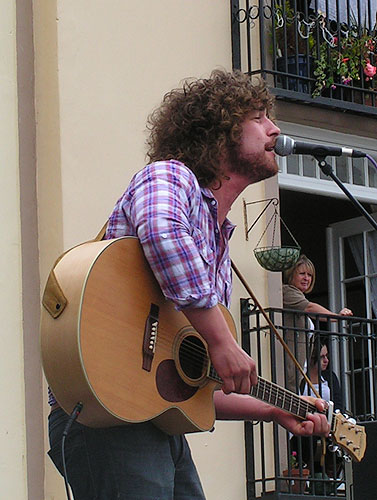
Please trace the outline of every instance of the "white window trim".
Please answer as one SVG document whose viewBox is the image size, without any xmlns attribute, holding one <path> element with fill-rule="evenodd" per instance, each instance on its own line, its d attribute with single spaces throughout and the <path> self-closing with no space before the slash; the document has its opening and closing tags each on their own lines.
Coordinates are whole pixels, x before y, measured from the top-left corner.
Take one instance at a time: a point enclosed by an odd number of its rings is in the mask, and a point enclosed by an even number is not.
<svg viewBox="0 0 377 500">
<path fill-rule="evenodd" d="M 322 144 L 342 146 L 360 150 L 376 159 L 377 149 L 377 140 L 354 135 L 346 134 L 328 130 L 285 122 L 280 121 L 279 124 L 283 134 L 288 135 L 297 140 L 312 142 L 317 142 Z M 278 159 L 280 169 L 278 177 L 279 186 L 305 192 L 331 196 L 346 199 L 346 196 L 331 178 L 321 179 L 319 177 L 321 171 L 317 165 L 317 177 L 313 178 L 287 173 L 287 158 L 283 157 Z M 345 186 L 356 199 L 362 202 L 369 203 L 377 203 L 377 189 L 368 187 L 344 183 Z M 331 164 L 332 159 L 328 156 L 327 161 Z"/>
</svg>

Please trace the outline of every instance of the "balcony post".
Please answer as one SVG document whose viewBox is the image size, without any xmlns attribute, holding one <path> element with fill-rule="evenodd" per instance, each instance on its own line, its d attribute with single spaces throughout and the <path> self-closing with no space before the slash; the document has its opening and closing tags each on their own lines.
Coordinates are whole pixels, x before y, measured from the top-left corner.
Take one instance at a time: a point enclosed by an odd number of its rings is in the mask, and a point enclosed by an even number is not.
<svg viewBox="0 0 377 500">
<path fill-rule="evenodd" d="M 232 55 L 232 70 L 241 70 L 241 59 L 240 36 L 240 24 L 238 20 L 239 0 L 231 0 L 230 4 L 231 8 L 231 33 Z"/>
</svg>

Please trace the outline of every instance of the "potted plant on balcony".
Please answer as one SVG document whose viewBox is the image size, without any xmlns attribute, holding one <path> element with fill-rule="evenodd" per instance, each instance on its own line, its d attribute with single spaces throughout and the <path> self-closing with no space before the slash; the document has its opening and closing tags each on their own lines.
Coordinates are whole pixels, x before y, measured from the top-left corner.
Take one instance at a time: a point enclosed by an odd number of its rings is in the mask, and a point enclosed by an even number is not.
<svg viewBox="0 0 377 500">
<path fill-rule="evenodd" d="M 299 20 L 302 16 L 302 14 L 294 10 L 288 0 L 282 1 L 277 0 L 275 7 L 275 14 L 271 37 L 275 40 L 276 48 L 276 69 L 282 73 L 288 73 L 299 76 L 308 76 L 313 63 L 313 59 L 311 55 L 314 44 L 314 40 L 311 33 L 306 34 L 300 31 L 300 24 Z M 309 93 L 309 87 L 308 83 L 297 78 L 291 78 L 279 77 L 278 81 L 286 89 Z"/>
<path fill-rule="evenodd" d="M 363 88 L 368 90 L 365 94 L 364 102 L 368 104 L 368 97 L 371 98 L 372 92 L 377 90 L 376 76 L 377 50 L 377 39 L 376 28 L 370 32 L 364 29 L 362 34 L 351 33 L 348 37 L 344 37 L 339 40 L 336 36 L 331 44 L 326 40 L 321 43 L 319 53 L 319 58 L 315 61 L 314 75 L 316 79 L 314 90 L 312 95 L 314 97 L 328 94 L 328 89 L 336 91 L 339 85 L 343 86 L 343 91 L 346 90 L 344 86 L 361 87 L 363 82 Z M 360 91 L 359 90 L 357 102 L 363 102 Z"/>
<path fill-rule="evenodd" d="M 283 470 L 283 476 L 288 478 L 293 477 L 292 492 L 295 493 L 299 493 L 305 491 L 305 484 L 310 472 L 303 463 L 301 469 L 297 460 L 297 452 L 293 450 L 290 459 L 290 469 Z M 289 484 L 291 481 L 289 479 Z"/>
</svg>

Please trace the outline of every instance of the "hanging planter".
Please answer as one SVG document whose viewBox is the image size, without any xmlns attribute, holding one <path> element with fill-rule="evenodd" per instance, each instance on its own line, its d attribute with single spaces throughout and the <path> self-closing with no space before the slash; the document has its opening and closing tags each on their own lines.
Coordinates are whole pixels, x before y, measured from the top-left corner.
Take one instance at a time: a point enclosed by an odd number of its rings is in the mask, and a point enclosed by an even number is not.
<svg viewBox="0 0 377 500">
<path fill-rule="evenodd" d="M 301 249 L 299 246 L 285 246 L 281 247 L 273 246 L 268 247 L 254 248 L 254 254 L 258 262 L 264 269 L 275 272 L 281 272 L 290 268 L 298 261 Z"/>
<path fill-rule="evenodd" d="M 279 201 L 275 198 L 268 200 L 262 200 L 246 204 L 244 200 L 244 211 L 246 235 L 246 239 L 248 239 L 248 234 L 267 209 L 271 203 L 274 205 L 274 211 L 254 250 L 254 254 L 257 261 L 264 269 L 274 272 L 281 272 L 293 267 L 299 258 L 301 250 L 300 246 L 278 213 L 277 208 Z M 279 246 L 274 244 L 275 238 L 276 224 L 278 217 L 292 239 L 294 244 L 290 246 Z M 247 218 L 246 205 L 251 204 L 258 203 L 261 202 L 269 202 L 259 215 L 249 229 L 247 229 Z M 271 246 L 260 247 L 259 245 L 268 229 L 271 224 L 273 224 L 272 242 Z"/>
</svg>

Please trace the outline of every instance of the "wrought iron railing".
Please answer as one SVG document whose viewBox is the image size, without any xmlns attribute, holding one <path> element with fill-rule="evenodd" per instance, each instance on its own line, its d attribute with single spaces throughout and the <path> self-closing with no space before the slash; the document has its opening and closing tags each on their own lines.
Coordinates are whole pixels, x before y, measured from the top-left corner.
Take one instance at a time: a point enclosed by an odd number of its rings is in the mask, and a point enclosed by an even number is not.
<svg viewBox="0 0 377 500">
<path fill-rule="evenodd" d="M 293 354 L 297 352 L 298 343 L 304 341 L 308 359 L 313 355 L 320 359 L 321 344 L 326 344 L 331 370 L 319 377 L 319 391 L 325 398 L 325 390 L 328 384 L 332 398 L 341 413 L 351 415 L 358 423 L 377 421 L 377 320 L 370 320 L 363 318 L 326 315 L 308 315 L 302 312 L 268 308 L 266 312 L 279 333 L 286 342 L 293 331 L 294 344 L 292 348 Z M 333 453 L 327 450 L 324 463 L 317 455 L 320 448 L 316 448 L 317 441 L 311 438 L 301 439 L 294 439 L 279 426 L 267 423 L 246 423 L 245 428 L 248 500 L 267 497 L 276 498 L 286 494 L 312 496 L 319 495 L 323 498 L 346 497 L 348 500 L 345 461 L 340 456 L 340 449 Z M 241 299 L 241 319 L 243 348 L 250 353 L 256 361 L 259 375 L 282 387 L 287 385 L 287 366 L 290 360 L 280 343 L 260 312 L 246 299 Z M 304 383 L 300 383 L 302 376 L 296 368 L 295 393 L 302 393 Z M 296 468 L 291 465 L 292 452 L 295 452 Z"/>
<path fill-rule="evenodd" d="M 376 22 L 377 0 L 271 0 L 231 0 L 233 67 L 253 75 L 260 75 L 267 80 L 274 93 L 280 98 L 306 102 L 316 105 L 342 109 L 377 116 L 377 34 Z"/>
</svg>

